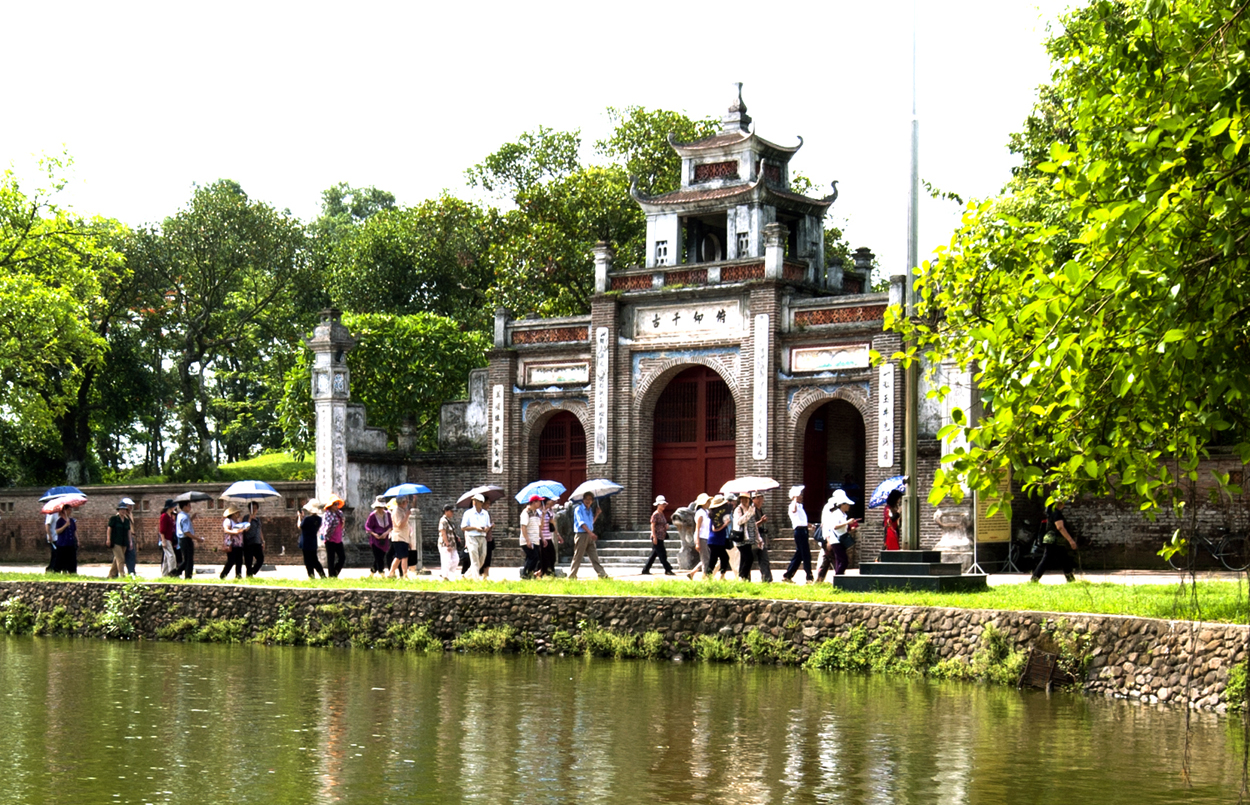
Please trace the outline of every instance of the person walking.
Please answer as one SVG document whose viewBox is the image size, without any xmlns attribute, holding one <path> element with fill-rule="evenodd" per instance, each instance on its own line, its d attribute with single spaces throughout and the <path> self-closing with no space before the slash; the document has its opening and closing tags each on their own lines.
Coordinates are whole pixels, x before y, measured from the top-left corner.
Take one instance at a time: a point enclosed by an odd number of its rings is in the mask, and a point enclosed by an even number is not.
<svg viewBox="0 0 1250 805">
<path fill-rule="evenodd" d="M 319 502 L 315 499 L 309 499 L 303 506 L 298 514 L 297 519 L 300 535 L 298 544 L 303 555 L 304 565 L 310 579 L 314 578 L 316 574 L 325 579 L 326 574 L 318 556 L 318 535 L 322 524 L 321 509 Z"/>
<path fill-rule="evenodd" d="M 710 562 L 710 549 L 708 542 L 711 530 L 711 516 L 707 509 L 711 497 L 705 493 L 700 493 L 694 502 L 696 512 L 695 519 L 693 548 L 700 555 L 700 560 L 687 574 L 688 579 L 693 579 L 696 573 L 703 571 L 705 581 L 708 577 L 706 570 Z"/>
<path fill-rule="evenodd" d="M 753 495 L 753 506 L 755 513 L 756 538 L 750 547 L 762 582 L 769 583 L 773 581 L 769 549 L 772 527 L 768 522 L 768 518 L 764 511 L 764 493 L 757 490 Z"/>
<path fill-rule="evenodd" d="M 1046 511 L 1047 526 L 1042 540 L 1043 552 L 1030 578 L 1030 583 L 1038 583 L 1048 567 L 1058 565 L 1063 572 L 1067 582 L 1075 582 L 1073 558 L 1069 551 L 1077 551 L 1077 544 L 1067 528 L 1063 511 L 1065 503 L 1057 500 Z"/>
<path fill-rule="evenodd" d="M 540 549 L 540 569 L 537 575 L 544 578 L 554 578 L 558 555 L 557 546 L 563 543 L 553 526 L 555 500 L 549 498 L 543 500 L 541 507 L 542 518 L 540 536 L 541 540 Z"/>
<path fill-rule="evenodd" d="M 709 560 L 705 567 L 704 580 L 710 580 L 718 564 L 720 564 L 719 579 L 723 581 L 732 568 L 728 554 L 729 540 L 729 533 L 733 514 L 724 495 L 717 494 L 708 504 L 711 523 L 708 539 L 709 553 Z"/>
<path fill-rule="evenodd" d="M 231 569 L 235 569 L 235 580 L 241 579 L 244 564 L 243 555 L 243 535 L 249 524 L 240 520 L 241 514 L 239 509 L 232 505 L 225 510 L 222 523 L 223 537 L 223 544 L 226 554 L 226 561 L 219 577 L 223 580 L 227 578 Z"/>
<path fill-rule="evenodd" d="M 259 501 L 249 501 L 248 506 L 248 514 L 247 527 L 243 534 L 242 554 L 245 573 L 248 578 L 254 577 L 263 566 L 265 557 L 263 539 L 263 525 L 259 514 L 260 506 Z"/>
<path fill-rule="evenodd" d="M 330 500 L 326 503 L 322 516 L 322 522 L 318 535 L 320 540 L 324 541 L 327 559 L 327 572 L 330 577 L 337 578 L 345 563 L 345 551 L 342 540 L 345 520 L 342 509 L 345 504 L 344 499 L 332 495 Z"/>
<path fill-rule="evenodd" d="M 488 524 L 486 528 L 485 543 L 485 553 L 481 567 L 481 573 L 483 579 L 489 577 L 489 571 L 493 563 L 493 555 L 495 546 L 493 528 L 493 519 L 491 518 L 490 509 L 493 502 L 489 499 L 485 499 L 483 503 L 483 510 L 488 520 Z"/>
<path fill-rule="evenodd" d="M 58 567 L 56 557 L 57 529 L 57 523 L 60 518 L 60 513 L 55 511 L 46 515 L 44 527 L 45 536 L 50 552 L 50 558 L 45 572 L 56 572 Z"/>
<path fill-rule="evenodd" d="M 413 542 L 410 507 L 405 496 L 394 498 L 389 502 L 387 508 L 391 525 L 390 537 L 390 553 L 392 557 L 391 565 L 387 573 L 387 578 L 395 578 L 406 579 Z"/>
<path fill-rule="evenodd" d="M 520 513 L 520 545 L 525 558 L 520 574 L 521 579 L 533 578 L 539 568 L 541 559 L 540 550 L 543 517 L 541 507 L 543 499 L 538 494 L 530 497 L 525 508 Z"/>
<path fill-rule="evenodd" d="M 474 580 L 483 579 L 482 565 L 486 557 L 487 546 L 487 529 L 491 527 L 490 515 L 485 508 L 486 498 L 480 493 L 472 497 L 472 507 L 466 510 L 461 521 L 461 530 L 464 535 L 470 562 L 466 577 Z"/>
<path fill-rule="evenodd" d="M 132 521 L 129 510 L 123 501 L 118 504 L 116 512 L 107 522 L 107 544 L 111 547 L 112 561 L 107 578 L 112 579 L 126 575 L 125 555 L 130 546 Z"/>
<path fill-rule="evenodd" d="M 181 501 L 178 505 L 178 514 L 175 520 L 175 531 L 182 554 L 182 560 L 176 570 L 175 577 L 181 572 L 187 580 L 193 579 L 194 571 L 194 564 L 195 542 L 198 538 L 195 533 L 193 522 L 196 515 L 190 512 L 191 505 L 190 501 Z"/>
<path fill-rule="evenodd" d="M 453 519 L 454 505 L 449 502 L 443 505 L 443 512 L 438 524 L 438 535 L 441 571 L 444 580 L 449 581 L 456 580 L 461 574 L 459 570 L 459 544 Z"/>
<path fill-rule="evenodd" d="M 890 492 L 886 500 L 884 508 L 884 531 L 885 535 L 884 546 L 887 551 L 900 551 L 900 534 L 902 517 L 901 502 L 904 494 L 902 490 L 897 489 Z"/>
<path fill-rule="evenodd" d="M 671 576 L 675 575 L 667 556 L 665 543 L 669 521 L 665 511 L 668 504 L 664 495 L 658 495 L 653 503 L 654 510 L 650 520 L 652 550 L 642 570 L 640 575 L 650 575 L 653 563 L 658 559 L 665 572 L 665 575 Z"/>
<path fill-rule="evenodd" d="M 370 577 L 383 576 L 388 572 L 387 558 L 391 551 L 391 534 L 393 526 L 391 517 L 387 509 L 387 502 L 379 496 L 374 499 L 371 512 L 367 518 L 364 527 L 369 539 L 369 543 L 373 558 L 373 562 L 370 571 Z"/>
<path fill-rule="evenodd" d="M 583 558 L 588 558 L 599 578 L 607 578 L 608 574 L 599 562 L 596 543 L 598 537 L 594 531 L 595 511 L 595 497 L 593 493 L 588 492 L 583 495 L 582 502 L 574 508 L 574 551 L 569 573 L 569 579 L 575 579 Z"/>
<path fill-rule="evenodd" d="M 808 520 L 803 501 L 805 486 L 799 485 L 791 488 L 789 495 L 790 501 L 787 511 L 791 525 L 795 546 L 795 552 L 782 578 L 784 583 L 792 583 L 801 564 L 805 573 L 805 582 L 810 583 L 812 579 L 811 557 Z"/>
<path fill-rule="evenodd" d="M 178 563 L 176 544 L 175 518 L 173 512 L 176 508 L 173 500 L 167 499 L 163 505 L 158 522 L 158 542 L 162 553 L 161 574 L 164 578 L 176 575 Z"/>
<path fill-rule="evenodd" d="M 77 552 L 78 542 L 76 536 L 76 520 L 72 515 L 72 508 L 67 505 L 62 507 L 54 526 L 56 535 L 56 571 L 72 575 L 77 573 Z"/>
<path fill-rule="evenodd" d="M 817 577 L 817 583 L 823 582 L 829 569 L 833 568 L 835 577 L 844 574 L 849 564 L 847 547 L 853 537 L 852 533 L 860 527 L 858 521 L 848 518 L 848 514 L 853 502 L 841 488 L 834 492 L 822 513 L 822 524 L 821 529 L 825 536 L 826 543 Z"/>
<path fill-rule="evenodd" d="M 127 575 L 132 576 L 137 576 L 137 537 L 138 525 L 133 516 L 135 503 L 129 496 L 121 499 L 121 505 L 125 506 L 131 525 L 127 547 L 123 557 Z"/>
<path fill-rule="evenodd" d="M 742 492 L 738 498 L 738 503 L 734 510 L 731 533 L 732 541 L 737 548 L 739 556 L 738 574 L 739 580 L 751 581 L 751 572 L 754 560 L 753 546 L 757 539 L 756 515 L 749 492 Z"/>
</svg>

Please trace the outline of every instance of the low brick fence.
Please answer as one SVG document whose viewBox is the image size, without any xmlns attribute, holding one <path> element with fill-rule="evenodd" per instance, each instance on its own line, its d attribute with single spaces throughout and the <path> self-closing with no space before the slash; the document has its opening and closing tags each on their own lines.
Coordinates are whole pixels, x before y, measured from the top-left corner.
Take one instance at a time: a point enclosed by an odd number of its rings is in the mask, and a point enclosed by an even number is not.
<svg viewBox="0 0 1250 805">
<path fill-rule="evenodd" d="M 143 584 L 143 601 L 136 623 L 136 637 L 156 640 L 158 630 L 188 616 L 203 621 L 247 618 L 244 637 L 272 626 L 283 609 L 297 620 L 317 619 L 328 606 L 347 616 L 356 632 L 339 644 L 369 644 L 393 625 L 427 625 L 445 642 L 477 627 L 512 626 L 548 646 L 557 630 L 577 632 L 585 621 L 622 633 L 658 632 L 664 637 L 666 656 L 692 656 L 696 635 L 738 636 L 753 629 L 788 642 L 804 660 L 824 641 L 861 625 L 870 634 L 891 626 L 912 636 L 927 634 L 939 659 L 972 658 L 987 624 L 993 624 L 1015 648 L 1046 648 L 1057 630 L 1068 636 L 1082 636 L 1090 663 L 1082 687 L 1089 694 L 1159 703 L 1189 704 L 1192 708 L 1225 712 L 1228 708 L 1225 695 L 1231 668 L 1245 662 L 1250 632 L 1247 626 L 1115 616 L 750 599 L 584 596 L 432 591 L 318 589 L 214 585 Z M 31 609 L 47 613 L 60 606 L 73 618 L 88 625 L 104 610 L 106 594 L 122 585 L 102 582 L 0 582 L 0 603 L 17 595 Z M 79 634 L 96 634 L 90 625 L 81 626 Z"/>
</svg>

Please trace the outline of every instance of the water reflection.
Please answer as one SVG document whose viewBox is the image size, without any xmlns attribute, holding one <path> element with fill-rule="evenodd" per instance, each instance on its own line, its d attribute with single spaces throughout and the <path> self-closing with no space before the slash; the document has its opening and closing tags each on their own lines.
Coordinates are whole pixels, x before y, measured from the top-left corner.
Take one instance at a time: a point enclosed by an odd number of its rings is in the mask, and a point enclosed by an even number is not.
<svg viewBox="0 0 1250 805">
<path fill-rule="evenodd" d="M 1235 801 L 1240 779 L 1238 730 L 1210 716 L 1195 716 L 1192 788 L 1185 789 L 1178 773 L 1184 714 L 1116 703 L 978 687 L 772 669 L 538 658 L 428 657 L 386 652 L 3 638 L 0 674 L 7 734 L 0 744 L 0 803 L 85 802 L 474 802 L 959 803 L 1194 802 Z"/>
</svg>

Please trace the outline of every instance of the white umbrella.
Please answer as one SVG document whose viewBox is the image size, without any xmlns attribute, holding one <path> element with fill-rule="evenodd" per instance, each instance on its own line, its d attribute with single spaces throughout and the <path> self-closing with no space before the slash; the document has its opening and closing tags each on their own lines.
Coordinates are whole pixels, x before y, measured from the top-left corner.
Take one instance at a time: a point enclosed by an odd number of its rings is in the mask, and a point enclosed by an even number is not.
<svg viewBox="0 0 1250 805">
<path fill-rule="evenodd" d="M 607 479 L 595 479 L 586 481 L 577 487 L 569 496 L 569 500 L 579 501 L 587 492 L 591 493 L 597 498 L 608 497 L 623 491 L 624 487 Z"/>
<path fill-rule="evenodd" d="M 464 493 L 458 500 L 456 505 L 460 508 L 468 508 L 472 506 L 472 500 L 474 496 L 480 494 L 488 501 L 495 501 L 505 496 L 503 488 L 495 485 L 486 485 L 473 488 Z"/>
<path fill-rule="evenodd" d="M 219 498 L 225 500 L 243 500 L 247 501 L 265 498 L 279 498 L 283 496 L 269 484 L 261 481 L 247 480 L 233 483 Z"/>
<path fill-rule="evenodd" d="M 780 487 L 780 483 L 770 477 L 746 476 L 726 482 L 720 489 L 721 494 L 728 496 L 736 496 L 746 493 L 776 489 Z"/>
</svg>

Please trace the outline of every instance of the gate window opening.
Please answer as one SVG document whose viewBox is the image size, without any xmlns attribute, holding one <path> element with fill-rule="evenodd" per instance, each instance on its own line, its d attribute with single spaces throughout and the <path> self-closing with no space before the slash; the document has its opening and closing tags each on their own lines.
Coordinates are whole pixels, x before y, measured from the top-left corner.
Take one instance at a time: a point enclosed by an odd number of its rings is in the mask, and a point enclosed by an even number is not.
<svg viewBox="0 0 1250 805">
<path fill-rule="evenodd" d="M 584 429 L 575 415 L 567 411 L 558 412 L 548 420 L 540 434 L 538 446 L 538 479 L 558 481 L 566 486 L 566 493 L 560 497 L 560 502 L 567 500 L 568 493 L 586 480 L 586 439 Z"/>
<path fill-rule="evenodd" d="M 724 380 L 713 370 L 700 366 L 681 371 L 665 388 L 656 404 L 653 425 L 653 495 L 663 495 L 675 506 L 683 506 L 694 500 L 700 492 L 714 493 L 735 475 L 736 449 L 736 406 L 731 392 Z"/>
<path fill-rule="evenodd" d="M 813 412 L 807 423 L 803 445 L 803 482 L 805 486 L 804 507 L 811 521 L 818 522 L 824 505 L 835 489 L 843 489 L 854 502 L 849 516 L 862 520 L 865 512 L 864 487 L 866 447 L 864 421 L 859 411 L 851 404 L 841 399 L 826 403 Z"/>
</svg>

